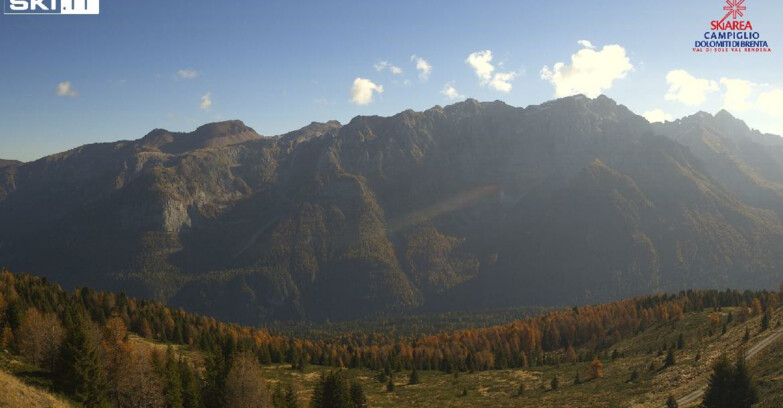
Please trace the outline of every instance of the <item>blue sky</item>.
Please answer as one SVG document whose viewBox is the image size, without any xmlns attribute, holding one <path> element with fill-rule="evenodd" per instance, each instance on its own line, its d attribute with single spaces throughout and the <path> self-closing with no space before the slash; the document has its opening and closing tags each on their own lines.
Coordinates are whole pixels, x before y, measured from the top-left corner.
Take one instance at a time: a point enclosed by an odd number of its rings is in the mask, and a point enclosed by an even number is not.
<svg viewBox="0 0 783 408">
<path fill-rule="evenodd" d="M 409 108 L 420 110 L 456 102 L 464 97 L 502 101 L 524 107 L 577 91 L 604 93 L 638 113 L 655 111 L 675 119 L 702 110 L 713 113 L 725 106 L 756 129 L 783 134 L 783 3 L 778 0 L 747 0 L 745 17 L 771 46 L 772 53 L 742 54 L 693 53 L 692 46 L 709 28 L 709 21 L 723 17 L 724 0 L 654 1 L 563 1 L 558 3 L 525 1 L 330 1 L 133 1 L 102 0 L 99 16 L 0 16 L 0 158 L 30 160 L 88 143 L 140 138 L 155 127 L 184 132 L 216 120 L 240 119 L 263 135 L 274 135 L 299 128 L 313 121 L 339 120 L 344 123 L 357 115 L 390 115 Z M 415 55 L 431 67 L 427 73 L 417 69 Z M 543 66 L 551 75 L 542 77 Z M 447 85 L 455 89 L 446 96 Z M 392 65 L 403 72 L 394 74 Z"/>
</svg>

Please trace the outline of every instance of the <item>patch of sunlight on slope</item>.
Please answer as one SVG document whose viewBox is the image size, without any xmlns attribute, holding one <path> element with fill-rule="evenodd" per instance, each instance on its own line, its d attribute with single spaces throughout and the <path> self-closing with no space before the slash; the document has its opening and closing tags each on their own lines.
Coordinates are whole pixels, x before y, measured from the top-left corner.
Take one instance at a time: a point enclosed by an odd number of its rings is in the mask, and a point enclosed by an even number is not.
<svg viewBox="0 0 783 408">
<path fill-rule="evenodd" d="M 13 376 L 3 371 L 0 371 L 0 400 L 0 408 L 72 408 L 69 404 L 37 388 L 26 385 Z"/>
</svg>

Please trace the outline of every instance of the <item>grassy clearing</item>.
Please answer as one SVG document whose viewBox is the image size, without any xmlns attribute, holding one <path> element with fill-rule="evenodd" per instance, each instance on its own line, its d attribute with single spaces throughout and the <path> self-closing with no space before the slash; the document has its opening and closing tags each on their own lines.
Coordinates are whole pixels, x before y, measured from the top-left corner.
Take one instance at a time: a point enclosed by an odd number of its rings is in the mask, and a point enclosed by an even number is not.
<svg viewBox="0 0 783 408">
<path fill-rule="evenodd" d="M 71 408 L 70 404 L 63 400 L 38 387 L 24 383 L 21 379 L 5 371 L 5 367 L 0 372 L 0 408 Z M 23 372 L 25 369 L 21 362 L 14 365 L 19 365 L 17 372 Z M 8 360 L 4 358 L 4 367 L 8 364 L 13 364 Z"/>
<path fill-rule="evenodd" d="M 633 337 L 622 341 L 616 348 L 624 356 L 612 361 L 610 357 L 613 349 L 602 352 L 604 378 L 588 379 L 589 363 L 563 364 L 559 367 L 534 367 L 524 370 L 508 370 L 452 374 L 437 372 L 420 372 L 420 384 L 408 385 L 409 371 L 394 373 L 395 392 L 387 392 L 385 383 L 378 382 L 376 372 L 365 370 L 346 370 L 346 375 L 364 386 L 371 407 L 514 407 L 611 408 L 615 407 L 656 408 L 661 406 L 669 394 L 680 397 L 698 388 L 706 382 L 711 370 L 712 362 L 722 353 L 726 352 L 733 355 L 763 339 L 771 332 L 759 333 L 760 317 L 754 317 L 743 323 L 735 322 L 729 325 L 725 334 L 721 334 L 722 324 L 712 327 L 709 316 L 712 311 L 687 314 L 681 321 L 653 326 Z M 309 366 L 302 372 L 291 370 L 289 365 L 265 367 L 265 377 L 272 384 L 282 381 L 294 383 L 301 403 L 309 401 L 312 387 L 326 367 Z M 783 359 L 783 345 L 779 344 L 754 359 L 753 364 L 770 364 L 762 381 L 765 399 L 776 398 L 775 387 L 783 389 L 783 368 L 778 367 Z M 681 333 L 685 338 L 685 348 L 676 352 L 677 363 L 673 367 L 663 368 L 666 354 L 658 355 L 658 350 L 676 344 Z M 550 382 L 556 374 L 561 382 L 557 390 L 551 390 Z M 753 337 L 745 344 L 742 340 L 747 327 Z M 725 323 L 730 308 L 720 312 L 721 321 Z M 782 317 L 779 310 L 773 317 L 773 328 Z M 578 371 L 583 383 L 575 386 L 574 379 Z M 631 382 L 630 377 L 635 369 L 639 374 L 638 380 Z M 520 384 L 524 384 L 526 390 L 522 396 L 517 395 Z M 773 404 L 768 407 L 779 407 L 783 404 Z"/>
<path fill-rule="evenodd" d="M 589 379 L 589 362 L 572 363 L 523 369 L 451 374 L 432 371 L 419 372 L 420 384 L 408 385 L 409 370 L 393 373 L 395 392 L 386 392 L 386 384 L 378 381 L 378 372 L 366 370 L 345 370 L 346 375 L 364 386 L 371 407 L 491 407 L 626 408 L 659 408 L 670 394 L 680 397 L 704 385 L 711 371 L 712 362 L 722 353 L 726 352 L 732 355 L 757 343 L 769 335 L 783 319 L 780 309 L 773 316 L 773 329 L 759 334 L 761 317 L 757 316 L 743 323 L 735 321 L 722 334 L 722 324 L 734 309 L 725 309 L 720 312 L 721 324 L 713 325 L 710 320 L 711 311 L 688 314 L 681 320 L 653 326 L 621 342 L 614 348 L 599 352 L 604 366 L 602 378 Z M 42 390 L 51 389 L 52 383 L 49 373 L 28 365 L 8 354 L 0 354 L 0 407 L 69 407 L 68 402 Z M 777 408 L 783 405 L 783 341 L 778 341 L 750 363 L 758 379 L 762 393 L 760 408 Z M 328 367 L 308 366 L 303 372 L 291 370 L 290 365 L 264 366 L 264 378 L 271 387 L 280 382 L 293 384 L 302 407 L 308 405 L 313 387 L 323 372 L 333 369 Z M 677 344 L 681 334 L 685 342 L 684 348 L 676 351 L 676 365 L 664 369 L 665 349 Z M 149 341 L 132 334 L 130 340 L 134 346 L 164 352 L 168 345 Z M 201 354 L 182 346 L 173 346 L 176 353 L 191 359 L 201 359 Z M 554 376 L 558 377 L 560 384 L 557 390 L 552 390 L 550 384 Z M 751 334 L 751 340 L 742 342 L 746 328 Z M 621 357 L 613 360 L 610 355 L 616 350 Z M 639 375 L 636 381 L 629 380 L 635 370 Z M 519 385 L 524 383 L 525 391 L 519 396 Z M 582 383 L 573 383 L 578 372 Z M 588 350 L 577 350 L 578 355 Z"/>
</svg>

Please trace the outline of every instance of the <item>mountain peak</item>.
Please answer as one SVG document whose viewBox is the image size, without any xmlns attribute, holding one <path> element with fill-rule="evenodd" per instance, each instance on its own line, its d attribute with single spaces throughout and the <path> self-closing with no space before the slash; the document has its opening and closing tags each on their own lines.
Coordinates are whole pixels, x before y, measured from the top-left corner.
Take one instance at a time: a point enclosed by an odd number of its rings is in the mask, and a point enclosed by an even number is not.
<svg viewBox="0 0 783 408">
<path fill-rule="evenodd" d="M 734 116 L 725 109 L 722 109 L 714 115 L 714 116 L 708 112 L 700 111 L 690 116 L 685 117 L 680 121 L 685 122 L 692 122 L 711 127 L 726 135 L 730 135 L 736 137 L 747 135 L 750 131 L 750 129 L 746 123 Z"/>
<path fill-rule="evenodd" d="M 248 133 L 256 133 L 253 129 L 247 126 L 241 120 L 230 120 L 228 121 L 209 123 L 201 126 L 192 134 L 197 135 L 203 135 L 210 138 L 223 137 L 231 135 L 236 135 Z"/>
<path fill-rule="evenodd" d="M 16 160 L 10 160 L 0 159 L 0 168 L 10 167 L 19 165 L 24 163 Z"/>
<path fill-rule="evenodd" d="M 736 119 L 731 113 L 724 109 L 721 109 L 720 111 L 716 113 L 715 118 L 718 119 L 724 118 L 727 119 Z"/>
<path fill-rule="evenodd" d="M 585 114 L 603 119 L 612 119 L 617 120 L 621 118 L 625 118 L 636 117 L 636 115 L 623 105 L 619 104 L 614 100 L 605 95 L 601 94 L 595 98 L 590 98 L 582 94 L 578 94 L 549 101 L 539 106 L 531 106 L 531 108 L 554 109 L 574 114 L 578 113 L 583 115 Z"/>
<path fill-rule="evenodd" d="M 261 138 L 259 134 L 239 120 L 231 120 L 220 122 L 210 123 L 200 126 L 192 133 L 171 132 L 164 129 L 155 129 L 140 140 L 144 148 L 155 149 L 168 154 L 179 154 L 194 150 L 206 148 L 221 147 Z"/>
<path fill-rule="evenodd" d="M 468 113 L 475 113 L 480 110 L 481 104 L 477 99 L 469 98 L 464 101 L 455 103 L 451 105 L 446 106 L 445 110 L 449 112 Z"/>
<path fill-rule="evenodd" d="M 737 118 L 732 115 L 727 111 L 722 109 L 714 117 L 717 124 L 720 128 L 726 132 L 730 133 L 741 134 L 746 134 L 751 131 L 745 122 Z"/>
<path fill-rule="evenodd" d="M 287 140 L 300 142 L 314 138 L 328 133 L 334 130 L 339 129 L 343 126 L 338 120 L 330 120 L 325 123 L 317 122 L 312 122 L 308 125 L 297 130 L 285 134 L 281 136 L 282 140 Z"/>
</svg>

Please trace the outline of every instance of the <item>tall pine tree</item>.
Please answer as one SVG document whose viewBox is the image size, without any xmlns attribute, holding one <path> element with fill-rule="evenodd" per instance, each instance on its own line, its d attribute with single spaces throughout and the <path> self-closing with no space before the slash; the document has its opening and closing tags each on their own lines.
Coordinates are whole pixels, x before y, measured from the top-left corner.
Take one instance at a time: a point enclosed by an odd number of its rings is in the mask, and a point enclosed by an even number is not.
<svg viewBox="0 0 783 408">
<path fill-rule="evenodd" d="M 354 404 L 352 400 L 349 385 L 340 372 L 332 372 L 328 374 L 323 374 L 321 378 L 315 387 L 311 402 L 310 408 L 353 408 Z"/>
<path fill-rule="evenodd" d="M 713 366 L 713 373 L 709 381 L 708 388 L 704 395 L 703 402 L 703 408 L 750 408 L 754 403 L 758 401 L 758 391 L 755 385 L 752 377 L 744 361 L 744 356 L 741 354 L 738 358 L 736 365 L 732 365 L 726 356 L 720 357 Z"/>
<path fill-rule="evenodd" d="M 170 345 L 166 351 L 166 361 L 163 367 L 164 393 L 166 396 L 166 408 L 183 408 L 183 391 L 180 367 L 174 355 L 173 349 Z"/>
<path fill-rule="evenodd" d="M 290 383 L 287 384 L 285 389 L 284 404 L 283 408 L 299 408 L 299 404 L 293 387 Z"/>
<path fill-rule="evenodd" d="M 201 408 L 201 382 L 194 371 L 188 363 L 181 358 L 179 359 L 179 368 L 182 384 L 183 406 L 185 408 Z"/>
<path fill-rule="evenodd" d="M 353 406 L 352 408 L 367 408 L 368 404 L 364 391 L 360 383 L 356 382 L 353 382 L 350 387 L 350 395 Z"/>
<path fill-rule="evenodd" d="M 57 366 L 57 372 L 65 392 L 78 402 L 88 408 L 108 406 L 107 392 L 108 386 L 101 357 L 98 343 L 90 331 L 90 324 L 82 307 L 78 304 L 68 308 L 65 314 L 65 322 L 66 336 L 61 348 Z"/>
<path fill-rule="evenodd" d="M 225 406 L 226 392 L 226 378 L 228 373 L 229 365 L 223 353 L 219 351 L 208 355 L 205 362 L 205 386 L 203 390 L 203 396 L 202 400 L 206 408 L 221 408 Z"/>
</svg>

